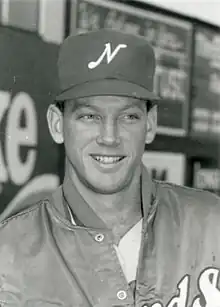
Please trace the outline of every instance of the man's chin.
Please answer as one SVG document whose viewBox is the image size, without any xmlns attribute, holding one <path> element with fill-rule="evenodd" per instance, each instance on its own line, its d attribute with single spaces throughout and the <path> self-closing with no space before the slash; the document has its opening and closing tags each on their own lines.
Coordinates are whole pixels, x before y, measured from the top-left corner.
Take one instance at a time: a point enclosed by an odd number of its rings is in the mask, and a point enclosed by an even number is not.
<svg viewBox="0 0 220 307">
<path fill-rule="evenodd" d="M 90 185 L 90 189 L 94 190 L 92 191 L 98 194 L 106 195 L 110 195 L 118 193 L 124 190 L 124 187 L 122 186 L 116 186 L 118 187 L 112 186 L 96 186 L 92 185 L 91 187 Z"/>
<path fill-rule="evenodd" d="M 101 175 L 99 181 L 97 181 L 97 178 L 93 179 L 94 180 L 88 178 L 87 183 L 90 189 L 99 194 L 114 194 L 119 192 L 125 189 L 128 185 L 130 181 L 129 178 L 111 178 L 111 180 L 104 180 L 107 178 L 103 178 Z"/>
</svg>

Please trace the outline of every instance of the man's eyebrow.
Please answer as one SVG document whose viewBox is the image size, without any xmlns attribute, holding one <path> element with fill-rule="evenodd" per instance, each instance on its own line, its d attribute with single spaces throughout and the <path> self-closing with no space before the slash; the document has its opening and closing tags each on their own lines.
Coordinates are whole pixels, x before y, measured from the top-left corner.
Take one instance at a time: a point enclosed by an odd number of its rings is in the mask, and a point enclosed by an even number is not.
<svg viewBox="0 0 220 307">
<path fill-rule="evenodd" d="M 72 111 L 74 112 L 80 109 L 84 108 L 97 109 L 96 107 L 87 102 L 80 102 L 76 100 L 76 101 L 73 102 L 73 104 Z"/>
<path fill-rule="evenodd" d="M 74 112 L 83 108 L 88 108 L 93 109 L 97 111 L 99 110 L 99 107 L 96 106 L 92 104 L 87 102 L 88 101 L 81 101 L 75 100 L 74 102 L 73 100 L 72 111 L 73 112 Z M 141 101 L 132 101 L 128 103 L 118 110 L 121 111 L 131 108 L 135 108 L 136 107 L 142 111 L 144 110 L 144 107 L 146 107 L 146 103 L 144 100 L 142 104 Z M 119 103 L 120 105 L 120 102 Z"/>
<path fill-rule="evenodd" d="M 142 102 L 145 103 L 143 104 L 139 101 L 133 101 L 123 107 L 122 110 L 125 110 L 130 108 L 134 108 L 136 107 L 143 111 L 144 110 L 144 106 L 146 105 L 146 102 Z"/>
</svg>

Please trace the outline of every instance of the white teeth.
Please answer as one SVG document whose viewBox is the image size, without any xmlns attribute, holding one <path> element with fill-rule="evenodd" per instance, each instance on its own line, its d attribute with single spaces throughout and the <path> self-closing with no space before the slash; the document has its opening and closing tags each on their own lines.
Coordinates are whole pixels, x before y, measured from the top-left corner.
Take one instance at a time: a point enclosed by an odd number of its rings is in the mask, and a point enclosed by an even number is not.
<svg viewBox="0 0 220 307">
<path fill-rule="evenodd" d="M 106 164 L 117 163 L 121 158 L 122 157 L 117 157 L 113 156 L 115 157 L 98 156 L 94 156 L 95 160 L 97 160 L 99 162 Z"/>
</svg>

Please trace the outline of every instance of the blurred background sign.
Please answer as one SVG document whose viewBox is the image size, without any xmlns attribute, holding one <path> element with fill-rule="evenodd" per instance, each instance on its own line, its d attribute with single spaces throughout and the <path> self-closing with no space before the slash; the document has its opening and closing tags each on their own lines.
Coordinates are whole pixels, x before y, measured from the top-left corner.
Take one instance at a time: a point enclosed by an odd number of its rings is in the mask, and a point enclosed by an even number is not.
<svg viewBox="0 0 220 307">
<path fill-rule="evenodd" d="M 192 83 L 193 88 L 192 111 L 192 129 L 191 133 L 193 137 L 218 138 L 220 137 L 220 31 L 213 30 L 197 25 L 195 35 L 195 56 L 193 68 Z"/>
<path fill-rule="evenodd" d="M 159 152 L 145 152 L 143 158 L 143 162 L 144 164 L 148 169 L 150 173 L 152 178 L 158 180 L 170 182 L 175 184 L 182 185 L 185 183 L 185 157 L 183 154 L 179 154 Z"/>
<path fill-rule="evenodd" d="M 120 30 L 124 32 L 142 35 L 155 49 L 157 61 L 157 67 L 155 79 L 155 91 L 161 96 L 162 100 L 159 106 L 158 123 L 159 123 L 158 132 L 162 134 L 183 136 L 187 132 L 189 93 L 189 81 L 192 35 L 192 27 L 190 23 L 161 14 L 135 8 L 129 5 L 111 1 L 97 0 L 82 0 L 77 3 L 76 9 L 71 10 L 76 17 L 72 19 L 71 32 L 81 33 L 102 28 L 106 28 Z"/>
<path fill-rule="evenodd" d="M 1 199 L 0 210 L 1 212 L 7 204 L 22 202 L 33 194 L 46 193 L 56 187 L 59 183 L 59 151 L 57 147 L 50 137 L 46 120 L 46 113 L 48 105 L 52 102 L 54 94 L 57 89 L 56 70 L 56 63 L 58 46 L 44 43 L 37 34 L 17 30 L 5 27 L 1 27 L 0 36 L 0 72 L 1 76 L 0 89 L 0 192 Z"/>
<path fill-rule="evenodd" d="M 208 159 L 203 159 L 196 158 L 193 162 L 193 179 L 192 186 L 196 188 L 207 190 L 211 192 L 213 192 L 220 195 L 220 168 L 219 170 L 217 161 Z"/>
</svg>

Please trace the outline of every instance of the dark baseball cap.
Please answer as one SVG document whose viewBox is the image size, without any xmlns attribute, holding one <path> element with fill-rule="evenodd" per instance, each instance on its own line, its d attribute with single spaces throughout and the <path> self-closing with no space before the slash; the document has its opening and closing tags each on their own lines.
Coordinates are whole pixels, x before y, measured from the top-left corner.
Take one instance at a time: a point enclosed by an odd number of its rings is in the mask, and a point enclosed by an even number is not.
<svg viewBox="0 0 220 307">
<path fill-rule="evenodd" d="M 121 96 L 132 97 L 147 100 L 158 100 L 159 98 L 154 92 L 153 86 L 155 70 L 155 56 L 153 48 L 147 42 L 143 37 L 107 29 L 94 31 L 67 37 L 61 46 L 58 61 L 58 72 L 60 87 L 60 92 L 55 101 L 61 101 L 76 98 L 107 95 L 112 96 Z"/>
</svg>

